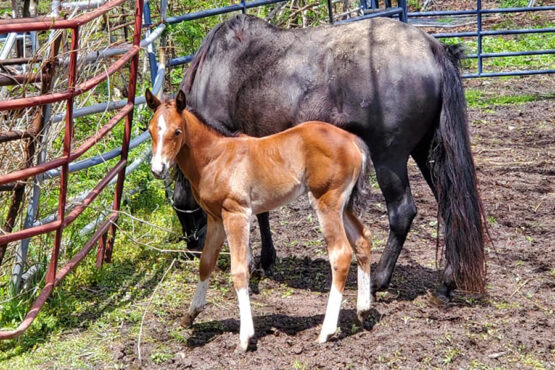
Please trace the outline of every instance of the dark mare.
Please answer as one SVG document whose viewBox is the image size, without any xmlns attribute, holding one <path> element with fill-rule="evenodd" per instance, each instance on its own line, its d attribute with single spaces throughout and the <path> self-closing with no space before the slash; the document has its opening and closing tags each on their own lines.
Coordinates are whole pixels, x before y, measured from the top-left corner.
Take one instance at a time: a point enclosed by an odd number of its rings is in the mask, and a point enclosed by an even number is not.
<svg viewBox="0 0 555 370">
<path fill-rule="evenodd" d="M 390 227 L 388 241 L 372 279 L 372 291 L 387 289 L 395 265 L 417 210 L 411 193 L 406 165 L 410 155 L 414 159 L 436 198 L 444 230 L 446 266 L 437 293 L 442 299 L 448 299 L 453 288 L 483 292 L 485 287 L 484 218 L 470 146 L 465 99 L 459 70 L 462 53 L 460 47 L 444 45 L 415 27 L 391 19 L 379 18 L 342 25 L 326 26 L 309 29 L 279 29 L 254 16 L 238 15 L 214 27 L 204 40 L 189 68 L 180 88 L 187 96 L 188 108 L 207 124 L 226 136 L 242 132 L 254 136 L 264 136 L 278 132 L 308 120 L 326 121 L 353 133 L 363 139 L 369 147 L 378 182 L 386 202 Z M 258 215 L 263 232 L 262 261 L 265 268 L 273 262 L 275 254 L 269 231 L 268 214 Z M 189 209 L 180 198 L 174 200 L 178 208 Z M 190 228 L 187 235 L 195 234 Z"/>
</svg>

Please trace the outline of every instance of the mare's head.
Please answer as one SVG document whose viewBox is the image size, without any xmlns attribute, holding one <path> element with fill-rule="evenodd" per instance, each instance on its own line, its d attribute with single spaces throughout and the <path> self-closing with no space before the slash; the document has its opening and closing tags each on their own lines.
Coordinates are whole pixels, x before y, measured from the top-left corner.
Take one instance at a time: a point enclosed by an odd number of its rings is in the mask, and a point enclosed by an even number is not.
<svg viewBox="0 0 555 370">
<path fill-rule="evenodd" d="M 184 124 L 183 111 L 186 105 L 186 101 L 184 93 L 180 91 L 175 100 L 162 102 L 147 89 L 145 93 L 146 102 L 149 108 L 153 110 L 154 114 L 151 119 L 148 127 L 152 140 L 152 151 L 151 170 L 156 178 L 165 178 L 170 168 L 175 164 L 175 160 L 184 143 Z"/>
</svg>

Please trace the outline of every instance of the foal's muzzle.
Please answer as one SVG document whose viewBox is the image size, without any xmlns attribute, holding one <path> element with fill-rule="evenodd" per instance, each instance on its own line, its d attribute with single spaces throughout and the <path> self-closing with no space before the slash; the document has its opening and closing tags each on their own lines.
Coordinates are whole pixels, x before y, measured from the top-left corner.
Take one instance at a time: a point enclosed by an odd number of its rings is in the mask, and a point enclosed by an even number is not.
<svg viewBox="0 0 555 370">
<path fill-rule="evenodd" d="M 169 168 L 170 167 L 163 162 L 154 163 L 156 162 L 151 162 L 151 172 L 153 173 L 154 177 L 158 179 L 162 179 L 166 177 L 168 173 Z"/>
</svg>

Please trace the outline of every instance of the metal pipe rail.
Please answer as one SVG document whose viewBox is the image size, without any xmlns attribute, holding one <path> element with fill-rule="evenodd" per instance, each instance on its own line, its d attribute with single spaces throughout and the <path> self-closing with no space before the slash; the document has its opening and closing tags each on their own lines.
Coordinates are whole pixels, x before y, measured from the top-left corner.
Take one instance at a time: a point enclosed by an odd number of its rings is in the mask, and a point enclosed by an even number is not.
<svg viewBox="0 0 555 370">
<path fill-rule="evenodd" d="M 555 69 L 551 68 L 538 70 L 526 70 L 493 72 L 484 72 L 483 67 L 483 59 L 488 58 L 494 58 L 533 55 L 546 55 L 555 54 L 555 49 L 511 52 L 483 53 L 483 37 L 503 35 L 533 34 L 536 33 L 555 33 L 555 28 L 539 28 L 496 30 L 483 30 L 482 14 L 500 14 L 515 13 L 536 12 L 555 11 L 555 6 L 546 6 L 514 8 L 482 9 L 482 0 L 477 0 L 476 5 L 476 9 L 448 11 L 408 12 L 408 18 L 417 18 L 435 16 L 455 16 L 476 15 L 477 28 L 476 31 L 464 32 L 438 33 L 431 34 L 437 38 L 472 37 L 477 38 L 477 53 L 466 55 L 465 58 L 473 59 L 477 59 L 477 71 L 473 73 L 462 74 L 464 78 L 490 77 L 547 74 L 555 73 Z"/>
<path fill-rule="evenodd" d="M 63 156 L 33 167 L 16 171 L 0 176 L 0 185 L 9 183 L 42 173 L 49 169 L 60 167 L 60 186 L 57 217 L 55 221 L 0 236 L 0 244 L 22 239 L 37 235 L 55 231 L 54 243 L 46 276 L 46 284 L 21 324 L 14 330 L 0 331 L 0 339 L 14 338 L 22 334 L 31 324 L 57 284 L 84 258 L 98 241 L 97 265 L 110 260 L 116 230 L 114 224 L 117 220 L 123 189 L 133 115 L 139 57 L 143 4 L 143 0 L 135 0 L 135 16 L 133 39 L 133 46 L 122 55 L 104 74 L 98 75 L 76 86 L 79 37 L 79 27 L 122 4 L 127 0 L 111 0 L 93 11 L 71 20 L 60 20 L 53 18 L 46 20 L 28 19 L 14 20 L 9 24 L 0 22 L 0 33 L 6 33 L 58 29 L 71 29 L 71 41 L 69 67 L 68 89 L 64 92 L 0 102 L 0 110 L 28 107 L 66 100 L 65 129 L 63 143 Z M 74 98 L 97 85 L 128 62 L 130 63 L 128 99 L 126 104 L 98 131 L 75 150 L 71 149 L 73 138 Z M 125 117 L 120 160 L 71 212 L 65 214 L 66 206 L 70 163 L 81 156 L 119 123 Z M 111 213 L 80 251 L 62 268 L 58 269 L 58 260 L 61 242 L 64 229 L 79 216 L 110 182 L 113 178 L 117 181 Z"/>
</svg>

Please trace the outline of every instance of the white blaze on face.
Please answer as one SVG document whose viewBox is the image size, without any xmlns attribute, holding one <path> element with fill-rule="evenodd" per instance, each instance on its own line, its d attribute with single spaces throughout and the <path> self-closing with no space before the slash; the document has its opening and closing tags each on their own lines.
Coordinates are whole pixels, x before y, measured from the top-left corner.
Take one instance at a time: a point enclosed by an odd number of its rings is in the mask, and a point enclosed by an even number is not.
<svg viewBox="0 0 555 370">
<path fill-rule="evenodd" d="M 163 139 L 165 132 L 167 129 L 167 125 L 164 118 L 161 114 L 158 119 L 157 126 L 157 144 L 156 151 L 153 156 L 151 162 L 151 171 L 156 174 L 163 174 L 164 169 L 168 167 L 166 162 L 162 158 Z"/>
</svg>

